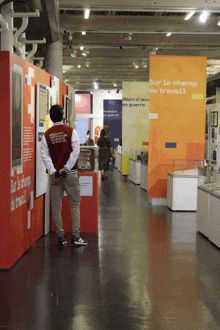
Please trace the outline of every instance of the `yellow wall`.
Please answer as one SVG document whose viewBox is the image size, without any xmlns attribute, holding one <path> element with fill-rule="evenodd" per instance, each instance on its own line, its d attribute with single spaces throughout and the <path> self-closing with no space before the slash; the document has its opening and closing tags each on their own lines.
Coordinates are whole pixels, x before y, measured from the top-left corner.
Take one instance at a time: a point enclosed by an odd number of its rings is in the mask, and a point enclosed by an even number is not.
<svg viewBox="0 0 220 330">
<path fill-rule="evenodd" d="M 131 157 L 131 149 L 144 150 L 148 150 L 148 146 L 142 144 L 148 142 L 149 120 L 149 82 L 123 82 L 122 87 L 122 145 L 123 143 L 122 151 L 122 174 L 125 175 L 129 174 L 129 157 Z"/>
</svg>

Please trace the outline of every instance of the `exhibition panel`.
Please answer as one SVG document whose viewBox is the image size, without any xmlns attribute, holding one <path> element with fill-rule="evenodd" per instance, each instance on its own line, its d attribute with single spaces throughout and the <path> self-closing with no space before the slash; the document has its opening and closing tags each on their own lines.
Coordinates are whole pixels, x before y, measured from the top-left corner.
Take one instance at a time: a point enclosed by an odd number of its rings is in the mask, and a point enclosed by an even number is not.
<svg viewBox="0 0 220 330">
<path fill-rule="evenodd" d="M 148 198 L 166 198 L 167 192 L 167 173 L 172 170 L 172 159 L 204 159 L 205 149 L 205 129 L 206 85 L 206 57 L 180 56 L 170 56 L 150 55 L 150 78 L 149 82 L 150 86 L 149 95 L 150 100 L 149 121 L 149 155 Z"/>
<path fill-rule="evenodd" d="M 1 203 L 0 234 L 0 269 L 10 269 L 17 261 L 43 234 L 45 207 L 44 203 L 47 184 L 46 185 L 47 178 L 45 174 L 45 168 L 38 166 L 40 143 L 44 132 L 49 124 L 48 112 L 51 105 L 59 102 L 63 107 L 64 96 L 68 91 L 68 86 L 62 83 L 56 78 L 30 63 L 24 60 L 13 53 L 7 52 L 0 52 L 0 71 L 2 79 L 0 83 L 0 98 L 3 111 L 2 116 L 0 133 L 1 143 L 1 152 L 0 171 L 5 174 L 1 176 Z M 39 193 L 36 194 L 36 186 L 39 185 Z M 38 116 L 36 118 L 36 108 L 38 112 Z"/>
<path fill-rule="evenodd" d="M 134 81 L 130 82 L 123 82 L 122 85 L 122 140 L 123 144 L 122 157 L 122 175 L 129 175 L 129 159 L 132 155 L 130 153 L 131 149 L 146 150 L 146 146 L 148 142 L 149 116 L 149 82 L 137 82 Z"/>
</svg>

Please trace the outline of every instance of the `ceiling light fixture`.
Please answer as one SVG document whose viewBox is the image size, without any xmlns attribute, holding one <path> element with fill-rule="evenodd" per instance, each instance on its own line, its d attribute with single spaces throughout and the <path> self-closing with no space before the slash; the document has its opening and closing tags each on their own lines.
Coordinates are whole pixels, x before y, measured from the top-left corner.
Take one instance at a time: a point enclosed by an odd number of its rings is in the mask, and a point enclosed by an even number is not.
<svg viewBox="0 0 220 330">
<path fill-rule="evenodd" d="M 82 55 L 86 57 L 88 55 L 84 52 L 82 52 Z"/>
<path fill-rule="evenodd" d="M 80 50 L 84 50 L 84 47 L 82 46 L 80 46 Z"/>
<path fill-rule="evenodd" d="M 127 36 L 127 40 L 131 41 L 132 39 L 133 33 L 129 33 L 128 38 Z"/>
<path fill-rule="evenodd" d="M 172 33 L 170 32 L 166 34 L 167 37 L 171 36 Z"/>
<path fill-rule="evenodd" d="M 76 66 L 79 68 L 81 68 L 81 65 Z"/>
<path fill-rule="evenodd" d="M 192 11 L 187 14 L 186 15 L 184 18 L 184 20 L 189 20 L 195 13 L 195 11 Z"/>
<path fill-rule="evenodd" d="M 90 10 L 89 9 L 85 9 L 84 18 L 84 19 L 88 19 L 90 14 Z"/>
<path fill-rule="evenodd" d="M 220 17 L 219 17 L 217 25 L 220 26 Z"/>
<path fill-rule="evenodd" d="M 76 54 L 72 53 L 71 52 L 71 57 L 74 58 L 76 58 Z"/>
<path fill-rule="evenodd" d="M 116 87 L 117 87 L 117 83 L 113 83 L 113 86 Z"/>
<path fill-rule="evenodd" d="M 98 83 L 96 82 L 94 82 L 94 88 L 97 89 L 98 89 Z"/>
<path fill-rule="evenodd" d="M 86 35 L 86 31 L 82 31 L 82 35 Z"/>
<path fill-rule="evenodd" d="M 209 15 L 209 12 L 207 11 L 203 11 L 200 17 L 199 18 L 202 23 L 206 22 L 207 19 Z"/>
</svg>

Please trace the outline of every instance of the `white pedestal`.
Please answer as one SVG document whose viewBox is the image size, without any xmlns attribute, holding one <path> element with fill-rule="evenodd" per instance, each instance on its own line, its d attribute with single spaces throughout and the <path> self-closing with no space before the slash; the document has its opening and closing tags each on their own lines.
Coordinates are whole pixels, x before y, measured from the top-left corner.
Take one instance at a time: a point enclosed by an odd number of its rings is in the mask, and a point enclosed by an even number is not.
<svg viewBox="0 0 220 330">
<path fill-rule="evenodd" d="M 167 205 L 167 199 L 165 198 L 149 198 L 149 203 L 152 205 Z"/>
<path fill-rule="evenodd" d="M 141 164 L 141 188 L 145 189 L 147 192 L 148 188 L 148 165 Z"/>
<path fill-rule="evenodd" d="M 209 234 L 208 236 L 210 241 L 217 245 L 219 248 L 220 246 L 220 196 L 215 195 L 214 193 L 210 193 L 210 200 L 209 219 Z"/>
<path fill-rule="evenodd" d="M 174 174 L 168 173 L 167 184 L 167 205 L 171 210 L 182 211 L 197 211 L 197 197 L 198 175 L 198 171 L 194 171 L 195 175 L 178 174 Z"/>
<path fill-rule="evenodd" d="M 207 237 L 209 237 L 209 218 L 210 198 L 210 194 L 208 190 L 202 187 L 198 187 L 197 196 L 197 216 L 196 229 L 201 232 L 201 233 Z"/>
<path fill-rule="evenodd" d="M 118 150 L 116 149 L 114 150 L 115 162 L 114 167 L 117 168 L 118 168 Z"/>
<path fill-rule="evenodd" d="M 118 169 L 121 174 L 122 171 L 122 156 L 119 152 L 118 154 Z"/>
<path fill-rule="evenodd" d="M 129 159 L 129 174 L 128 179 L 131 181 L 136 184 L 140 184 L 141 182 L 141 163 L 140 161 L 136 161 L 132 159 Z"/>
</svg>

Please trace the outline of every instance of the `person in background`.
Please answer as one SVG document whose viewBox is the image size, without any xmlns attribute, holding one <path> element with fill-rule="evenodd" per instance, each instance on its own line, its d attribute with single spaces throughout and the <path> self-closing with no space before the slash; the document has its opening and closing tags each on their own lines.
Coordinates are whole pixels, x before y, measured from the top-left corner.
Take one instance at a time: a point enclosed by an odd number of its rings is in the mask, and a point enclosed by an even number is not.
<svg viewBox="0 0 220 330">
<path fill-rule="evenodd" d="M 112 143 L 111 139 L 107 136 L 108 134 L 106 130 L 107 129 L 102 129 L 100 135 L 99 140 L 98 138 L 97 144 L 99 147 L 99 170 L 101 170 L 101 180 L 108 179 L 108 175 L 110 158 L 113 157 L 114 157 L 112 151 L 113 153 Z"/>
<path fill-rule="evenodd" d="M 89 139 L 87 143 L 88 146 L 94 146 L 94 142 L 93 139 Z"/>
<path fill-rule="evenodd" d="M 86 145 L 87 145 L 90 138 L 90 130 L 88 130 L 86 134 Z"/>
<path fill-rule="evenodd" d="M 49 175 L 49 181 L 51 192 L 51 200 L 54 223 L 55 228 L 58 239 L 58 246 L 65 246 L 67 242 L 64 236 L 61 214 L 62 206 L 62 200 L 64 191 L 66 191 L 71 211 L 72 227 L 72 235 L 71 244 L 79 246 L 80 245 L 86 245 L 89 243 L 81 238 L 79 230 L 80 224 L 80 213 L 79 209 L 80 203 L 80 187 L 78 171 L 78 158 L 80 151 L 80 147 L 78 135 L 75 129 L 69 126 L 63 124 L 63 108 L 58 104 L 52 106 L 50 110 L 50 117 L 54 125 L 44 133 L 41 144 L 41 157 L 44 164 Z"/>
</svg>

